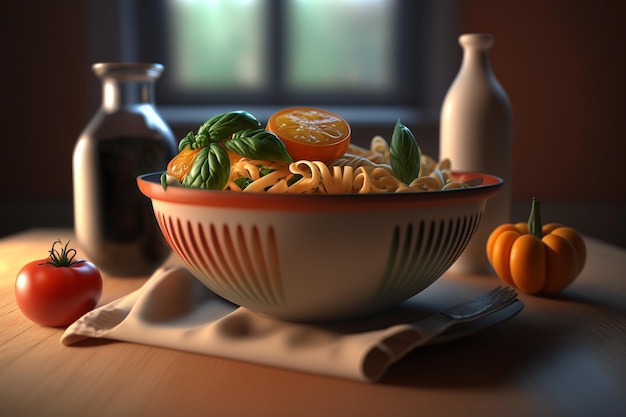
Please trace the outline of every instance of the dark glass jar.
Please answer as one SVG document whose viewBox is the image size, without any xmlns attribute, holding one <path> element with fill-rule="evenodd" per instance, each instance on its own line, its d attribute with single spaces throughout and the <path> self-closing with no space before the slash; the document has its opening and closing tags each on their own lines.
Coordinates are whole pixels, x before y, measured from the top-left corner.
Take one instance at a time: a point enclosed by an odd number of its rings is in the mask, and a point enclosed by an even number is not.
<svg viewBox="0 0 626 417">
<path fill-rule="evenodd" d="M 161 64 L 98 63 L 93 65 L 93 70 L 102 81 L 102 105 L 80 136 L 75 146 L 73 160 L 74 216 L 75 233 L 81 248 L 87 257 L 105 273 L 117 276 L 143 276 L 151 274 L 166 260 L 170 253 L 170 249 L 160 231 L 152 210 L 151 202 L 138 191 L 136 177 L 141 174 L 163 170 L 176 151 L 176 144 L 172 132 L 154 106 L 154 84 L 164 68 Z"/>
</svg>

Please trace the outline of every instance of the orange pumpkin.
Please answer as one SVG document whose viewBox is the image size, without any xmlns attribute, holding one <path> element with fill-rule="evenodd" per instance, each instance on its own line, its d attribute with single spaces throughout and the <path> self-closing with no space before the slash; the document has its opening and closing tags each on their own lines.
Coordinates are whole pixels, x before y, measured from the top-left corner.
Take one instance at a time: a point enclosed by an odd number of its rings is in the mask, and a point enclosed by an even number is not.
<svg viewBox="0 0 626 417">
<path fill-rule="evenodd" d="M 586 249 L 584 241 L 578 232 L 572 228 L 563 226 L 557 223 L 541 225 L 540 204 L 537 199 L 533 199 L 530 217 L 528 223 L 506 224 L 500 226 L 493 230 L 487 241 L 486 250 L 488 260 L 501 280 L 509 285 L 529 294 L 553 294 L 567 287 L 578 277 L 584 266 L 586 259 Z"/>
</svg>

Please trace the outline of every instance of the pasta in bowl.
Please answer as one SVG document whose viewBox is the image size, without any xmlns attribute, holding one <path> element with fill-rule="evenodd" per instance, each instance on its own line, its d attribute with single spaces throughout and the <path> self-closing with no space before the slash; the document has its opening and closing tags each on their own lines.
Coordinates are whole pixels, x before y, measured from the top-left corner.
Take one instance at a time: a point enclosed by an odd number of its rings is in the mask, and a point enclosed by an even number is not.
<svg viewBox="0 0 626 417">
<path fill-rule="evenodd" d="M 155 217 L 166 240 L 192 273 L 210 289 L 227 300 L 256 312 L 283 320 L 320 322 L 358 318 L 392 307 L 424 290 L 439 278 L 462 253 L 477 228 L 488 199 L 499 191 L 503 180 L 487 174 L 451 171 L 449 161 L 437 162 L 421 153 L 411 132 L 398 121 L 390 144 L 381 137 L 374 137 L 368 149 L 350 144 L 339 158 L 314 158 L 328 152 L 316 143 L 306 144 L 305 154 L 312 155 L 312 159 L 294 160 L 278 136 L 260 127 L 256 119 L 244 111 L 214 116 L 201 126 L 197 134 L 190 133 L 179 143 L 179 154 L 170 161 L 166 171 L 138 177 L 139 190 L 152 200 Z M 328 129 L 343 131 L 337 138 L 349 137 L 350 128 L 342 119 L 321 109 L 296 110 L 302 124 L 312 124 L 316 133 Z"/>
<path fill-rule="evenodd" d="M 503 181 L 487 174 L 452 172 L 452 177 L 460 182 L 481 182 L 477 186 L 436 191 L 369 194 L 325 194 L 243 193 L 175 187 L 162 188 L 159 173 L 142 175 L 138 180 L 140 190 L 151 199 L 157 221 L 169 244 L 193 274 L 212 291 L 234 303 L 259 313 L 280 319 L 298 321 L 334 321 L 366 316 L 393 306 L 419 293 L 438 279 L 461 254 L 477 227 L 488 199 L 496 194 Z"/>
</svg>

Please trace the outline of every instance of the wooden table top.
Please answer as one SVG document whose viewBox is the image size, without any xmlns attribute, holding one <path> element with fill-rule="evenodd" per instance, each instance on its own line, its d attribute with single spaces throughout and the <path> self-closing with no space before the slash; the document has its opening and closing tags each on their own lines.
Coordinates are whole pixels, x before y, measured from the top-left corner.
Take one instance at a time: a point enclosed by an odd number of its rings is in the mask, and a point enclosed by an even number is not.
<svg viewBox="0 0 626 417">
<path fill-rule="evenodd" d="M 19 269 L 29 261 L 46 257 L 52 242 L 59 237 L 64 241 L 73 236 L 70 229 L 36 229 L 0 239 L 0 416 L 117 416 L 222 416 L 492 416 L 624 416 L 626 409 L 626 250 L 587 237 L 588 262 L 579 279 L 556 297 L 520 296 L 526 307 L 517 317 L 490 329 L 461 340 L 418 349 L 390 369 L 381 382 L 370 384 L 308 374 L 219 358 L 116 341 L 91 340 L 72 347 L 63 346 L 60 341 L 64 329 L 43 327 L 29 321 L 20 312 L 14 299 L 14 285 Z M 494 276 L 463 276 L 447 274 L 420 295 L 426 297 L 444 289 L 459 299 L 468 288 L 478 291 L 490 289 L 501 282 Z M 119 278 L 104 275 L 104 291 L 100 304 L 105 304 L 140 287 L 146 278 Z M 174 255 L 169 262 L 178 263 Z"/>
</svg>

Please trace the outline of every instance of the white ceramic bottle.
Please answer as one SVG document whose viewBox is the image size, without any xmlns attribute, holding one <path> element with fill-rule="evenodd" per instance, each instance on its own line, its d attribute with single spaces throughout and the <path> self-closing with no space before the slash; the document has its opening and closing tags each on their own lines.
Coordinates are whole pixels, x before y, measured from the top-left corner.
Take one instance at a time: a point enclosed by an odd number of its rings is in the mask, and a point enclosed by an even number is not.
<svg viewBox="0 0 626 417">
<path fill-rule="evenodd" d="M 489 61 L 489 51 L 494 41 L 493 36 L 486 34 L 465 34 L 460 36 L 459 42 L 463 49 L 463 59 L 461 67 L 444 100 L 441 111 L 440 128 L 440 159 L 450 158 L 453 170 L 475 171 L 500 176 L 505 182 L 499 194 L 487 202 L 486 208 L 478 229 L 467 248 L 450 270 L 454 272 L 471 274 L 488 272 L 490 268 L 485 253 L 485 245 L 491 231 L 499 225 L 510 222 L 512 146 L 512 113 L 509 99 L 493 73 Z"/>
</svg>

